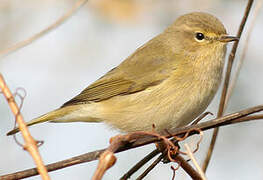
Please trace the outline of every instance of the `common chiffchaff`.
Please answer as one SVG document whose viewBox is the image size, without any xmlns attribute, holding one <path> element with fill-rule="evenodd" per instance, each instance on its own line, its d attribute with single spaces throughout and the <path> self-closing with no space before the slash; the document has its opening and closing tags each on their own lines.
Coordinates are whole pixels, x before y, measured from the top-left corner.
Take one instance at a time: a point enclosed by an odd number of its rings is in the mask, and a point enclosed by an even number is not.
<svg viewBox="0 0 263 180">
<path fill-rule="evenodd" d="M 122 131 L 127 132 L 151 130 L 154 123 L 157 132 L 161 132 L 165 129 L 171 130 L 171 129 L 186 125 L 192 121 L 205 110 L 213 98 L 219 86 L 221 80 L 226 50 L 226 43 L 239 39 L 232 36 L 228 36 L 222 23 L 215 17 L 209 14 L 200 12 L 196 12 L 181 16 L 161 34 L 155 37 L 137 50 L 118 66 L 110 71 L 85 89 L 78 95 L 66 103 L 61 107 L 29 122 L 28 126 L 48 121 L 53 122 L 103 122 Z M 16 133 L 19 129 L 14 129 L 7 134 L 9 135 Z"/>
</svg>

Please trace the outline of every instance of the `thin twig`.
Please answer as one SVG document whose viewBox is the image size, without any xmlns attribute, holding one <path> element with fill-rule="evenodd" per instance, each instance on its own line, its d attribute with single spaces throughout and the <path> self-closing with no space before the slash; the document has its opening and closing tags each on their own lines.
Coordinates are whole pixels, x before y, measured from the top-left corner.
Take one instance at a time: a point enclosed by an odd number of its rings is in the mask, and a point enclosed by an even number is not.
<svg viewBox="0 0 263 180">
<path fill-rule="evenodd" d="M 217 117 L 221 117 L 223 115 L 225 107 L 226 97 L 226 96 L 228 89 L 231 73 L 233 64 L 239 41 L 235 41 L 230 54 L 228 60 L 227 68 L 225 76 L 224 84 L 221 96 Z M 219 129 L 217 128 L 215 128 L 213 132 L 212 138 L 210 144 L 207 154 L 202 167 L 203 171 L 206 172 L 208 166 L 213 152 L 217 137 Z M 254 0 L 249 0 L 246 7 L 245 12 L 238 30 L 237 37 L 239 37 L 240 38 L 247 20 L 248 16 L 252 6 Z"/>
<path fill-rule="evenodd" d="M 237 69 L 230 83 L 226 96 L 225 105 L 225 110 L 230 98 L 231 97 L 236 84 L 238 78 L 243 64 L 245 59 L 246 53 L 248 49 L 248 47 L 252 32 L 256 23 L 257 18 L 259 14 L 261 8 L 263 4 L 263 0 L 258 0 L 256 4 L 255 3 L 255 8 L 251 18 L 252 20 L 247 32 L 246 38 L 244 41 L 244 48 L 243 48 L 241 56 L 239 61 L 238 62 Z"/>
<path fill-rule="evenodd" d="M 233 121 L 235 123 L 244 122 L 248 120 L 250 121 L 251 120 L 259 120 L 263 119 L 263 115 L 262 114 L 260 115 L 254 115 L 242 117 L 237 119 Z"/>
<path fill-rule="evenodd" d="M 171 166 L 172 172 L 173 170 L 172 180 L 174 180 L 176 175 L 176 170 L 180 169 L 179 168 L 179 164 L 177 168 L 173 168 L 175 167 Z"/>
<path fill-rule="evenodd" d="M 160 161 L 161 163 L 162 158 L 163 160 L 164 155 L 162 153 L 147 169 L 135 180 L 141 180 L 153 169 L 155 168 L 153 167 L 157 167 L 156 166 Z"/>
<path fill-rule="evenodd" d="M 23 106 L 25 98 L 27 94 L 25 89 L 23 88 L 17 88 L 15 92 L 14 94 L 13 92 L 13 97 L 16 98 L 16 96 L 20 98 L 20 103 L 18 109 L 19 107 L 19 111 L 20 113 Z M 17 138 L 15 134 L 13 137 L 15 142 L 16 142 L 16 144 L 23 148 L 24 147 L 23 143 L 20 143 Z M 23 91 L 23 95 L 22 95 L 17 91 L 21 90 Z M 14 121 L 14 128 L 16 127 L 16 123 L 18 122 Z"/>
<path fill-rule="evenodd" d="M 24 149 L 28 151 L 34 160 L 35 164 L 36 164 L 38 173 L 40 174 L 43 180 L 48 180 L 50 179 L 48 174 L 41 157 L 38 150 L 37 145 L 37 144 L 33 138 L 28 130 L 26 125 L 20 112 L 20 110 L 17 104 L 16 103 L 14 98 L 10 90 L 6 84 L 2 75 L 1 73 L 0 76 L 0 88 L 8 103 L 16 119 L 16 121 L 21 132 L 24 140 L 25 142 Z"/>
<path fill-rule="evenodd" d="M 49 172 L 61 169 L 79 164 L 87 162 L 90 162 L 98 159 L 99 157 L 106 149 L 100 149 L 102 150 L 98 150 L 91 152 L 87 153 L 77 156 L 64 160 L 46 165 L 46 168 L 48 172 Z M 6 175 L 0 176 L 0 179 L 3 180 L 16 180 L 30 177 L 38 175 L 38 172 L 36 168 L 31 168 L 33 169 L 29 169 L 22 171 Z"/>
<path fill-rule="evenodd" d="M 161 152 L 157 149 L 154 150 L 146 156 L 135 165 L 126 173 L 119 179 L 122 180 L 126 180 L 130 178 L 133 174 L 143 166 L 149 161 Z"/>
<path fill-rule="evenodd" d="M 204 173 L 198 163 L 196 159 L 191 151 L 191 150 L 188 144 L 186 142 L 184 145 L 186 149 L 187 153 L 189 157 L 192 161 L 198 171 L 201 176 L 203 180 L 204 180 L 208 179 L 206 178 Z"/>
<path fill-rule="evenodd" d="M 191 125 L 197 124 L 198 123 L 207 116 L 210 115 L 214 116 L 212 115 L 214 114 L 210 112 L 206 112 L 202 114 L 201 114 L 198 118 L 191 123 Z"/>
<path fill-rule="evenodd" d="M 257 115 L 247 116 L 257 112 L 263 111 L 263 105 L 257 106 L 250 108 L 237 112 L 218 118 L 204 122 L 198 124 L 185 127 L 178 128 L 169 133 L 177 136 L 182 135 L 191 130 L 198 129 L 203 131 L 217 127 L 232 124 L 249 121 L 252 120 L 256 120 L 263 119 L 263 115 Z M 47 171 L 52 171 L 79 164 L 92 161 L 97 160 L 100 155 L 106 150 L 102 149 L 92 152 L 91 152 L 78 156 L 68 159 L 47 165 L 46 164 Z M 116 151 L 116 153 L 134 148 L 139 147 L 155 142 L 160 141 L 157 137 L 147 136 L 142 136 L 135 141 L 127 144 L 126 146 L 122 147 Z M 1 176 L 0 177 L 1 180 L 11 180 L 20 179 L 33 176 L 38 175 L 37 169 L 33 168 L 26 170 L 22 171 Z M 197 131 L 193 131 L 189 136 L 193 134 L 198 133 Z M 169 135 L 165 137 L 169 138 L 173 136 Z"/>
<path fill-rule="evenodd" d="M 0 51 L 0 58 L 2 58 L 7 55 L 20 49 L 30 44 L 38 39 L 44 35 L 48 33 L 56 28 L 65 22 L 76 12 L 77 12 L 79 8 L 80 8 L 87 3 L 88 0 L 80 0 L 76 2 L 74 6 L 61 17 L 55 22 L 46 28 L 29 38 L 15 44 L 5 49 Z"/>
<path fill-rule="evenodd" d="M 182 167 L 187 174 L 194 180 L 202 180 L 202 178 L 198 172 L 180 155 L 177 155 L 176 158 L 175 158 L 178 163 L 179 163 L 180 167 Z"/>
</svg>

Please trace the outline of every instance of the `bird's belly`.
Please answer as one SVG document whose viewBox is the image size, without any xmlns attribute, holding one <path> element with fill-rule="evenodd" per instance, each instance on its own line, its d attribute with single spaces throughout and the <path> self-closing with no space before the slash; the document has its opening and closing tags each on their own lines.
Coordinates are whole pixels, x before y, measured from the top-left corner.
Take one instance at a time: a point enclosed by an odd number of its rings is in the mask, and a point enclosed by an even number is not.
<svg viewBox="0 0 263 180">
<path fill-rule="evenodd" d="M 161 87 L 154 89 L 149 89 L 133 94 L 115 97 L 104 102 L 101 119 L 112 127 L 119 129 L 125 132 L 152 130 L 153 125 L 155 125 L 156 131 L 160 132 L 166 129 L 170 130 L 187 124 L 194 120 L 199 115 L 205 110 L 213 98 L 217 88 L 216 84 L 204 87 L 203 84 L 199 85 L 198 84 L 194 86 L 185 86 L 168 89 L 164 89 Z M 177 89 L 179 88 L 185 88 L 183 89 Z"/>
</svg>

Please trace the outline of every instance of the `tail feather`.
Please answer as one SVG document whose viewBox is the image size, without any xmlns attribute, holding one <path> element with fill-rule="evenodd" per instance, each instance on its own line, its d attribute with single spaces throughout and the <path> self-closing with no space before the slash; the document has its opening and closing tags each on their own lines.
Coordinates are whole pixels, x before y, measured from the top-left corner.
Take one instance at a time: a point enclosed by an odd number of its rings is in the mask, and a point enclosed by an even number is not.
<svg viewBox="0 0 263 180">
<path fill-rule="evenodd" d="M 27 126 L 31 126 L 35 124 L 41 123 L 49 121 L 50 122 L 70 122 L 83 121 L 83 116 L 78 117 L 78 114 L 82 115 L 81 114 L 80 110 L 77 104 L 73 106 L 69 106 L 57 109 L 41 116 L 30 121 L 26 123 Z M 85 121 L 90 122 L 98 122 L 98 120 L 94 118 L 88 117 L 88 113 L 87 115 L 86 113 Z M 19 128 L 16 127 L 16 128 L 7 133 L 7 136 L 12 135 L 18 132 L 19 132 Z"/>
</svg>

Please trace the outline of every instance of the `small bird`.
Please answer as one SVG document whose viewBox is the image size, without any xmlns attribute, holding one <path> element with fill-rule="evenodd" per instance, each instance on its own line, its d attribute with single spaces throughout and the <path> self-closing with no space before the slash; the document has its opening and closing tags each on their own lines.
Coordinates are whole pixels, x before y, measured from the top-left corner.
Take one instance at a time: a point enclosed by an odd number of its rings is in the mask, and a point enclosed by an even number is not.
<svg viewBox="0 0 263 180">
<path fill-rule="evenodd" d="M 160 133 L 164 131 L 187 125 L 202 113 L 210 103 L 218 89 L 221 82 L 227 43 L 233 41 L 238 41 L 237 37 L 227 35 L 224 25 L 215 17 L 207 13 L 199 12 L 195 12 L 180 16 L 174 23 L 161 33 L 139 48 L 131 55 L 119 65 L 111 70 L 99 79 L 90 85 L 78 95 L 64 104 L 59 108 L 41 116 L 27 123 L 28 126 L 44 122 L 103 122 L 123 132 L 146 131 L 151 131 L 154 124 L 155 130 Z M 6 135 L 11 135 L 19 131 L 17 127 Z"/>
</svg>

